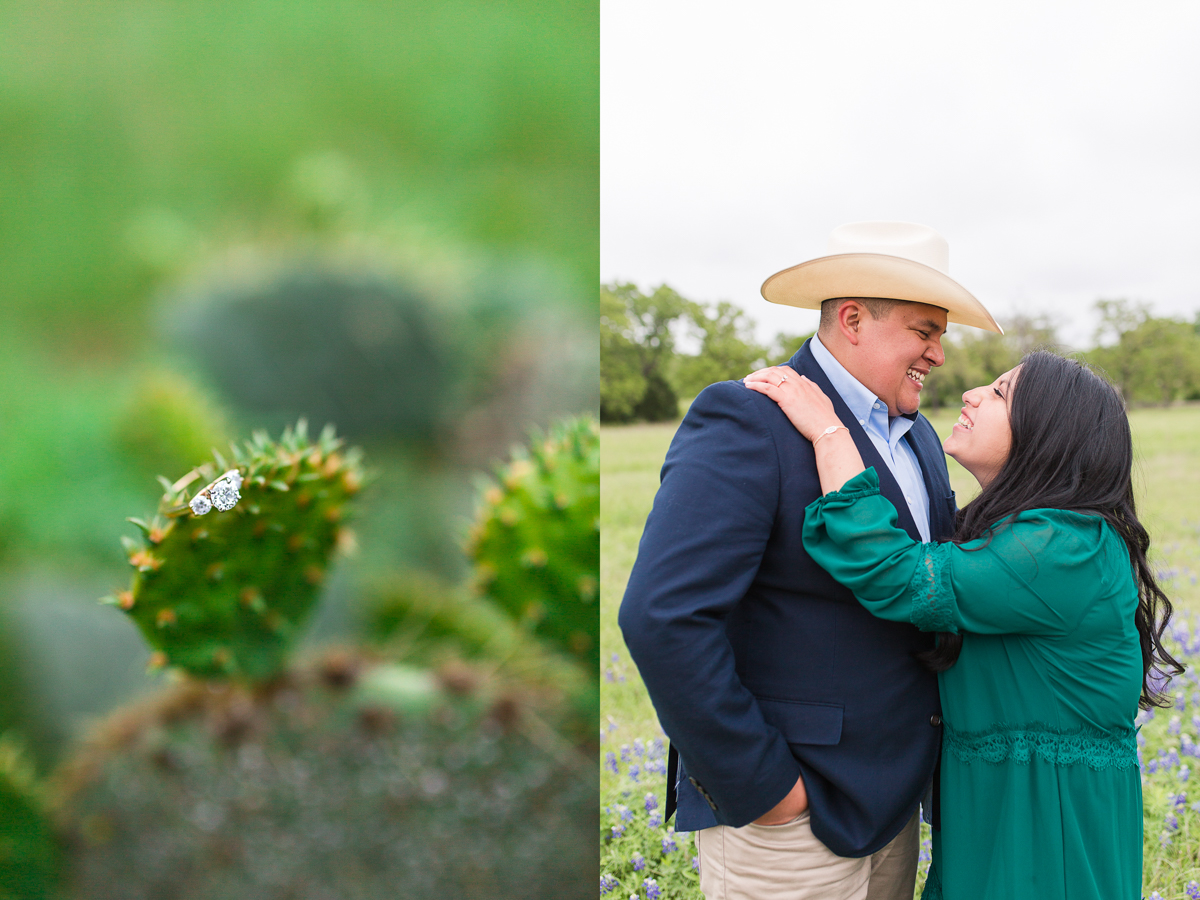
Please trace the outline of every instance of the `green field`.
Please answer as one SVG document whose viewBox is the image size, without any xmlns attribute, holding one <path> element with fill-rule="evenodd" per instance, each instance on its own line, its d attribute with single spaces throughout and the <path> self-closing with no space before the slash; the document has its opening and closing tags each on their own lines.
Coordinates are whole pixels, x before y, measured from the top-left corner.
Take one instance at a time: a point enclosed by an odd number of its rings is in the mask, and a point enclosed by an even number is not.
<svg viewBox="0 0 1200 900">
<path fill-rule="evenodd" d="M 676 841 L 678 849 L 665 852 L 660 843 L 670 835 L 665 825 L 655 827 L 645 794 L 653 791 L 661 801 L 664 781 L 659 758 L 642 747 L 663 735 L 636 670 L 627 656 L 617 623 L 617 613 L 645 521 L 657 488 L 660 468 L 677 423 L 601 428 L 601 642 L 602 652 L 601 707 L 602 761 L 601 872 L 615 876 L 621 885 L 615 896 L 654 896 L 643 881 L 652 877 L 663 898 L 700 898 L 690 860 L 694 851 L 689 838 Z M 1135 473 L 1139 515 L 1152 536 L 1151 558 L 1162 583 L 1176 606 L 1178 624 L 1200 612 L 1200 405 L 1140 410 L 1131 412 L 1136 454 Z M 1187 897 L 1186 884 L 1200 877 L 1200 803 L 1189 806 L 1183 800 L 1180 785 L 1187 780 L 1187 737 L 1195 740 L 1200 729 L 1200 696 L 1190 658 L 1188 673 L 1174 685 L 1180 692 L 1178 715 L 1163 709 L 1143 727 L 1145 758 L 1174 754 L 1173 763 L 1145 775 L 1146 819 L 1145 893 L 1158 892 L 1164 900 Z M 971 475 L 949 459 L 951 481 L 961 507 L 979 490 Z M 936 431 L 945 437 L 958 414 L 954 409 L 930 417 Z M 626 860 L 636 851 L 646 859 L 646 867 L 634 873 Z M 624 831 L 616 840 L 611 836 L 614 824 Z M 639 770 L 630 778 L 630 765 Z"/>
</svg>

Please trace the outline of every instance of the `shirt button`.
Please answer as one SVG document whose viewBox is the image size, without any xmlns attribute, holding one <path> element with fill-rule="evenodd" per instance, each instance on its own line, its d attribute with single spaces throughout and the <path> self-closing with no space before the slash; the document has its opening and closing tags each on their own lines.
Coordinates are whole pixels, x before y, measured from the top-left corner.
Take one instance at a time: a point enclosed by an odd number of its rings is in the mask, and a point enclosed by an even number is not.
<svg viewBox="0 0 1200 900">
<path fill-rule="evenodd" d="M 931 716 L 929 721 L 931 726 L 937 727 L 942 724 L 942 718 L 937 714 Z"/>
<path fill-rule="evenodd" d="M 863 419 L 858 419 L 858 423 L 861 425 L 865 425 L 865 420 Z"/>
<path fill-rule="evenodd" d="M 877 410 L 881 408 L 879 403 L 877 401 L 873 406 L 873 408 Z"/>
</svg>

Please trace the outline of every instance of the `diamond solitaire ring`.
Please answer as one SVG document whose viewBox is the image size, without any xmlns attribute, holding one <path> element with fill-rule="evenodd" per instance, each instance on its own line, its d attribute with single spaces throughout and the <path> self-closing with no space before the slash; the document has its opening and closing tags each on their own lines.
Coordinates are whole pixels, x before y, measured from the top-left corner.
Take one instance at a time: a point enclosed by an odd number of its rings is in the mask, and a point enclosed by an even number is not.
<svg viewBox="0 0 1200 900">
<path fill-rule="evenodd" d="M 235 469 L 226 472 L 200 491 L 190 501 L 189 506 L 194 514 L 198 516 L 206 514 L 214 507 L 220 511 L 228 511 L 234 508 L 240 498 L 240 489 L 243 480 L 240 473 Z"/>
</svg>

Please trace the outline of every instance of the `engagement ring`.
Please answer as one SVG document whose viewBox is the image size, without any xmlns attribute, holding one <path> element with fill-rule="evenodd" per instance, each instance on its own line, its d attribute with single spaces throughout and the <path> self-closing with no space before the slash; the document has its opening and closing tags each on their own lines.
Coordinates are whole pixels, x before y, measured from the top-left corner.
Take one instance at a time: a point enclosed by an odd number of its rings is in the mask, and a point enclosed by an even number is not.
<svg viewBox="0 0 1200 900">
<path fill-rule="evenodd" d="M 206 514 L 214 507 L 220 511 L 228 511 L 234 508 L 240 498 L 240 489 L 243 480 L 241 474 L 236 469 L 227 471 L 203 489 L 190 501 L 189 506 L 194 514 L 198 516 Z"/>
</svg>

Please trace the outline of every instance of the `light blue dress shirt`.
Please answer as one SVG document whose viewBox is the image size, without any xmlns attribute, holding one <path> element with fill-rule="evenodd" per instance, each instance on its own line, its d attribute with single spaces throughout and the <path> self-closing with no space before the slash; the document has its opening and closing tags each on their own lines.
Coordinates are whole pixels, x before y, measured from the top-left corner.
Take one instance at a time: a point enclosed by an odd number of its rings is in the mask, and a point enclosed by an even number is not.
<svg viewBox="0 0 1200 900">
<path fill-rule="evenodd" d="M 887 405 L 849 373 L 823 345 L 815 334 L 810 340 L 810 349 L 816 361 L 873 443 L 901 488 L 923 541 L 930 542 L 929 499 L 923 476 L 915 453 L 903 438 L 914 424 L 914 420 L 903 416 L 889 418 Z"/>
</svg>

